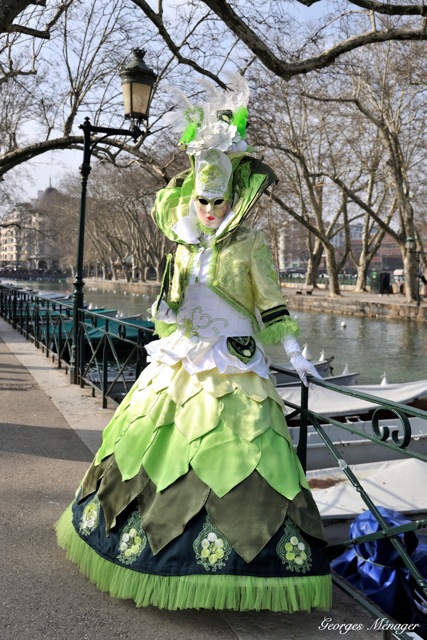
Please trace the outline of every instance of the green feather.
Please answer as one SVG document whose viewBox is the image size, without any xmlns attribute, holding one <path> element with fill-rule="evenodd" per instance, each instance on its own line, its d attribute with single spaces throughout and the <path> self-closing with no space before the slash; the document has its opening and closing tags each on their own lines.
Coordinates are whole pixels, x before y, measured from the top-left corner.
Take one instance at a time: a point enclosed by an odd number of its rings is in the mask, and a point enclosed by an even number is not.
<svg viewBox="0 0 427 640">
<path fill-rule="evenodd" d="M 197 123 L 193 121 L 188 123 L 179 141 L 180 144 L 187 144 L 193 141 L 196 135 L 198 126 L 197 127 Z"/>
<path fill-rule="evenodd" d="M 246 131 L 248 115 L 248 109 L 245 107 L 240 107 L 233 113 L 232 124 L 236 126 L 239 133 L 242 139 L 244 139 L 246 135 Z"/>
<path fill-rule="evenodd" d="M 161 338 L 167 337 L 176 331 L 177 327 L 177 323 L 170 324 L 163 321 L 155 321 L 155 327 L 154 334 L 159 336 Z"/>
</svg>

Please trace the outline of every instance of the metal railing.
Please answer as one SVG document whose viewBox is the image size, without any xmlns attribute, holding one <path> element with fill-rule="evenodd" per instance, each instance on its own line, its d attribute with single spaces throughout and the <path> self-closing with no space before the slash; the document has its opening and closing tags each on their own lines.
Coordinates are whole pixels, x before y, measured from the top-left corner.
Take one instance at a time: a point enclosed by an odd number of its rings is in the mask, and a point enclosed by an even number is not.
<svg viewBox="0 0 427 640">
<path fill-rule="evenodd" d="M 309 410 L 309 388 L 301 384 L 301 396 L 300 405 L 285 400 L 286 407 L 291 410 L 287 415 L 287 420 L 291 421 L 299 417 L 299 437 L 297 447 L 297 454 L 305 472 L 307 467 L 308 435 L 309 424 L 313 428 L 331 454 L 336 466 L 346 478 L 363 501 L 379 525 L 377 532 L 328 545 L 328 552 L 332 558 L 348 548 L 370 541 L 388 539 L 397 552 L 424 598 L 427 599 L 427 580 L 420 572 L 398 536 L 408 532 L 427 527 L 427 518 L 418 519 L 399 527 L 390 527 L 346 460 L 326 432 L 321 423 L 331 425 L 397 453 L 402 457 L 412 458 L 427 463 L 427 457 L 411 449 L 412 433 L 410 418 L 415 417 L 425 421 L 425 433 L 427 439 L 427 411 L 383 399 L 345 387 L 341 387 L 316 378 L 309 378 L 311 383 L 342 395 L 370 402 L 374 407 L 371 413 L 372 435 L 354 427 L 352 423 L 344 423 L 337 420 Z M 334 572 L 333 581 L 337 586 L 379 619 L 384 617 L 384 612 L 353 586 Z M 389 426 L 380 423 L 381 413 L 395 416 L 400 423 Z M 383 633 L 383 639 L 397 637 L 408 639 L 412 637 L 403 631 L 395 633 L 386 629 Z M 293 375 L 298 382 L 297 374 L 276 366 L 271 366 L 272 372 Z M 399 624 L 386 615 L 385 617 L 391 626 Z"/>
<path fill-rule="evenodd" d="M 96 309 L 81 309 L 76 349 L 73 349 L 73 301 L 68 297 L 48 297 L 23 289 L 0 285 L 0 315 L 44 353 L 59 368 L 63 368 L 68 375 L 71 366 L 77 367 L 80 386 L 89 385 L 93 390 L 94 395 L 97 389 L 102 394 L 102 407 L 107 407 L 108 401 L 118 405 L 139 376 L 146 363 L 145 345 L 153 339 L 153 325 L 147 321 L 135 318 L 129 319 L 115 317 L 116 310 Z"/>
<path fill-rule="evenodd" d="M 402 532 L 413 531 L 427 526 L 427 519 L 419 519 L 401 527 L 389 527 L 362 484 L 324 428 L 325 422 L 401 455 L 427 463 L 427 457 L 411 449 L 412 437 L 410 418 L 415 417 L 425 421 L 427 434 L 427 411 L 379 398 L 312 377 L 311 383 L 340 394 L 372 402 L 376 407 L 371 414 L 372 433 L 361 432 L 353 423 L 345 423 L 309 410 L 309 389 L 302 384 L 300 404 L 285 402 L 288 410 L 287 419 L 289 423 L 298 418 L 299 434 L 296 450 L 305 471 L 308 447 L 307 437 L 309 426 L 314 429 L 333 459 L 336 466 L 349 482 L 378 522 L 379 532 L 329 545 L 328 550 L 332 557 L 347 548 L 367 541 L 389 539 L 422 594 L 427 600 L 427 583 L 398 537 Z M 117 405 L 130 389 L 146 365 L 145 345 L 153 339 L 152 329 L 142 320 L 113 318 L 108 311 L 83 309 L 79 324 L 78 367 L 80 384 L 92 386 L 93 394 L 98 390 L 102 394 L 103 408 L 109 401 Z M 69 371 L 73 336 L 72 300 L 51 298 L 13 287 L 0 284 L 0 315 L 44 352 L 59 367 Z M 333 574 L 334 583 L 373 615 L 386 620 L 393 624 L 398 624 L 367 598 L 339 576 Z M 395 416 L 400 423 L 389 428 L 379 421 L 382 412 Z M 411 636 L 404 632 L 383 631 L 383 639 L 394 637 L 410 640 Z M 299 384 L 298 374 L 273 366 L 272 371 L 294 376 Z"/>
</svg>

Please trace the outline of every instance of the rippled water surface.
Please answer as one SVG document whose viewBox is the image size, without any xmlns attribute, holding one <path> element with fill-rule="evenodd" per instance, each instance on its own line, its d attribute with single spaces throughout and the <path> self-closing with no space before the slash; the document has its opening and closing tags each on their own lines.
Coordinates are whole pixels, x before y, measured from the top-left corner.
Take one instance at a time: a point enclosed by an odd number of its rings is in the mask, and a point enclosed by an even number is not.
<svg viewBox="0 0 427 640">
<path fill-rule="evenodd" d="M 340 374 L 346 365 L 353 371 L 360 372 L 359 383 L 381 383 L 382 373 L 386 373 L 388 383 L 427 379 L 427 332 L 425 324 L 406 320 L 383 320 L 307 312 L 295 312 L 301 326 L 301 334 L 299 340 L 302 348 L 306 342 L 313 360 L 317 360 L 323 350 L 327 358 L 333 356 L 334 375 Z M 146 295 L 126 295 L 107 292 L 95 291 L 85 287 L 85 299 L 94 306 L 119 309 L 124 315 L 146 314 L 154 298 Z M 64 291 L 71 285 L 47 283 L 21 283 L 20 286 L 31 286 L 42 291 Z"/>
</svg>

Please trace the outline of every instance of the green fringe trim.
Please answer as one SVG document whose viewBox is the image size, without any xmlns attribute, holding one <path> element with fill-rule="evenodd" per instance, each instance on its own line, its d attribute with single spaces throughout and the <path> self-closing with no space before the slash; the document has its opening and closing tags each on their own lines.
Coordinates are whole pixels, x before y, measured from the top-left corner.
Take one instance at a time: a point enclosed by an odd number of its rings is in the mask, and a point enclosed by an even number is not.
<svg viewBox="0 0 427 640">
<path fill-rule="evenodd" d="M 176 323 L 171 324 L 163 321 L 159 321 L 155 320 L 154 324 L 155 324 L 154 334 L 158 335 L 161 339 L 167 337 L 176 331 L 177 327 Z"/>
<path fill-rule="evenodd" d="M 299 327 L 298 323 L 294 318 L 286 317 L 281 320 L 269 326 L 264 328 L 256 334 L 256 338 L 267 345 L 279 343 L 284 336 L 292 335 L 297 337 L 299 333 Z"/>
<path fill-rule="evenodd" d="M 74 529 L 71 520 L 71 505 L 64 513 L 56 524 L 57 537 L 59 546 L 65 550 L 68 558 L 79 566 L 82 573 L 102 591 L 107 592 L 113 597 L 134 600 L 138 608 L 153 605 L 159 608 L 172 610 L 183 609 L 226 609 L 243 611 L 248 610 L 264 610 L 288 612 L 309 611 L 314 608 L 328 611 L 332 601 L 332 589 L 331 576 L 308 576 L 281 578 L 265 578 L 225 575 L 215 575 L 161 576 L 137 572 L 113 563 L 101 557 L 78 536 Z"/>
</svg>

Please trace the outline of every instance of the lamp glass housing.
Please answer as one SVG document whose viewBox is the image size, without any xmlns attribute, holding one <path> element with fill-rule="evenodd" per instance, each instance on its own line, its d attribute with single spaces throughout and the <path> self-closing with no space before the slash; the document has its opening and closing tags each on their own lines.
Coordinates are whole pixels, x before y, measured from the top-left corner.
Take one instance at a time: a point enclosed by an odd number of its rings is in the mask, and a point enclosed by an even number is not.
<svg viewBox="0 0 427 640">
<path fill-rule="evenodd" d="M 122 89 L 124 105 L 125 118 L 129 118 L 137 120 L 146 119 L 148 115 L 152 92 L 152 87 L 138 82 L 122 82 Z"/>
<path fill-rule="evenodd" d="M 148 114 L 154 85 L 157 79 L 156 75 L 152 70 L 148 68 L 143 59 L 145 54 L 145 50 L 135 49 L 133 52 L 134 56 L 133 60 L 123 68 L 119 75 L 121 77 L 124 106 L 125 118 L 140 121 L 148 118 Z"/>
</svg>

